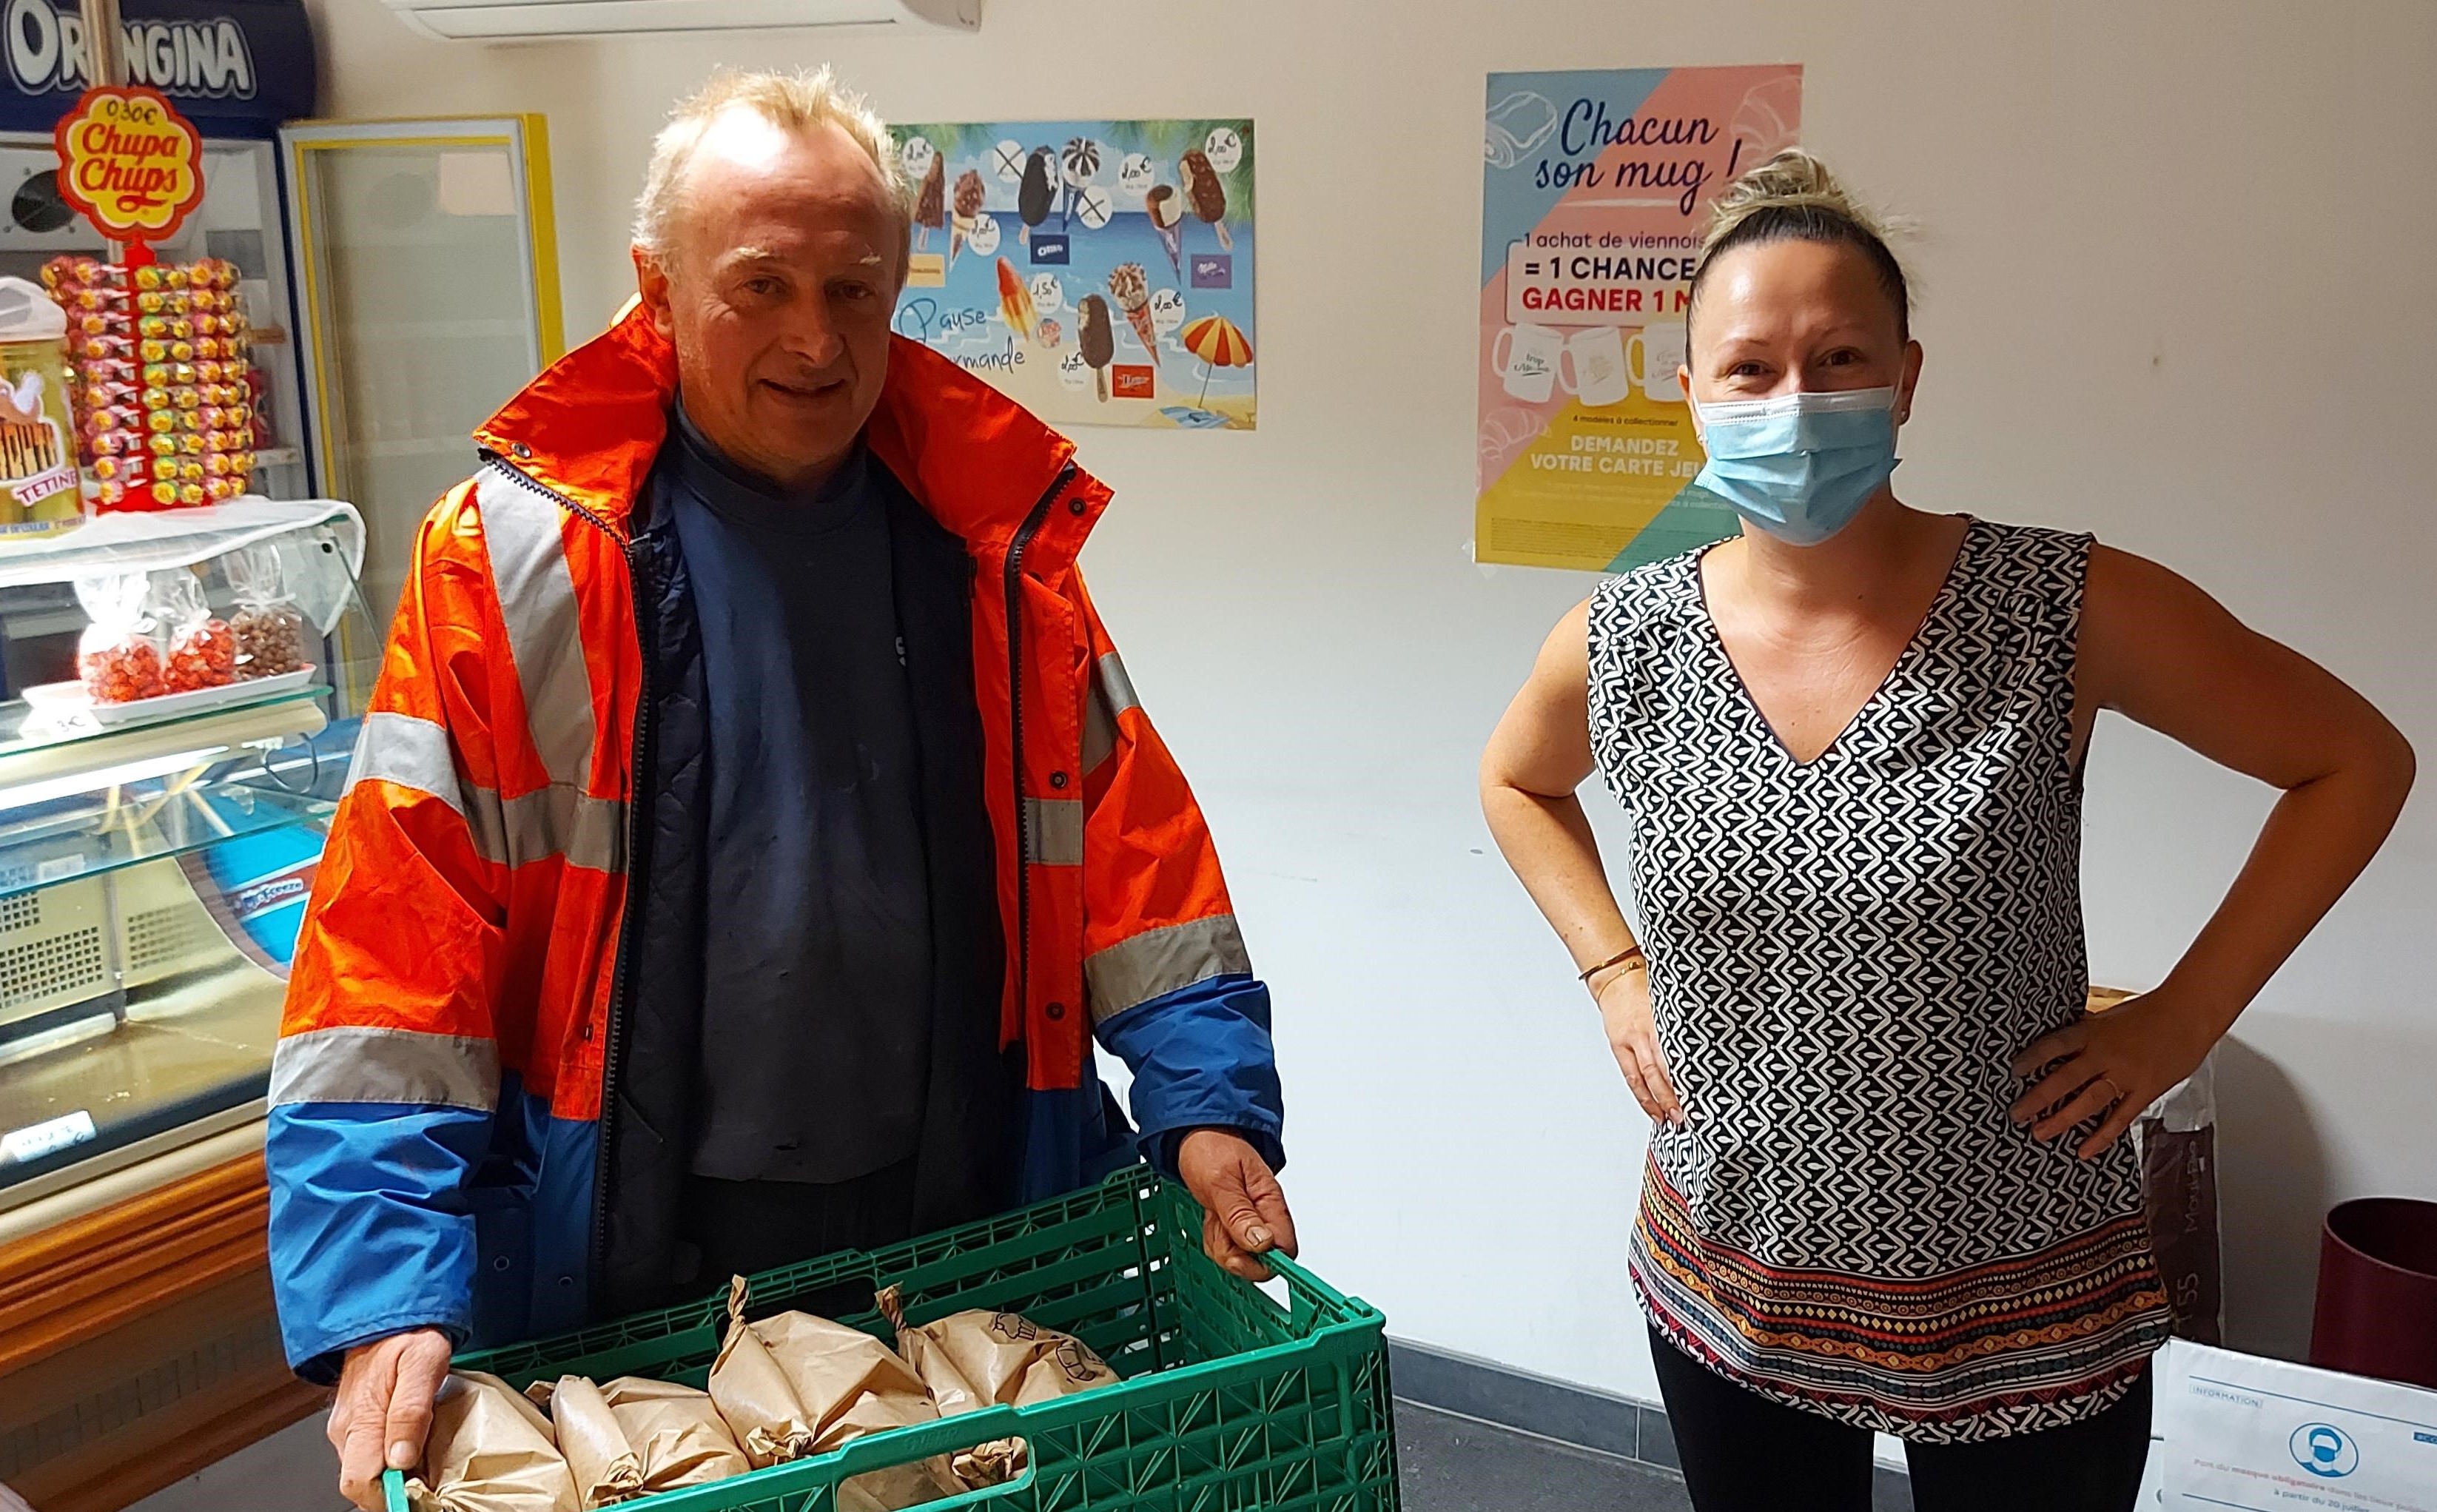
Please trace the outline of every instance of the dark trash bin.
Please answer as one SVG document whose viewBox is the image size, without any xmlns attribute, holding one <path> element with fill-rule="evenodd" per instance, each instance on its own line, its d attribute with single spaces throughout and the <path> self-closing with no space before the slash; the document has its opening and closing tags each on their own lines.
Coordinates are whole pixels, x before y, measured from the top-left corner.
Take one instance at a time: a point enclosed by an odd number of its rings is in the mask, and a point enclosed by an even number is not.
<svg viewBox="0 0 2437 1512">
<path fill-rule="evenodd" d="M 2366 1198 L 2338 1204 L 2324 1222 L 2310 1361 L 2313 1365 L 2437 1389 L 2437 1203 L 2403 1198 Z"/>
</svg>

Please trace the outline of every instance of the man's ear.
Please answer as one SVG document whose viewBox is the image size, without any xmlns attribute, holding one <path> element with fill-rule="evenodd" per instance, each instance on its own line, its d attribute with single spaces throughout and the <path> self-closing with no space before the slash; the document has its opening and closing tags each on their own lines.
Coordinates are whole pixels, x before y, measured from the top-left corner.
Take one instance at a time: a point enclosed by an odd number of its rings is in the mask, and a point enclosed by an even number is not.
<svg viewBox="0 0 2437 1512">
<path fill-rule="evenodd" d="M 630 249 L 638 281 L 638 299 L 657 332 L 664 338 L 674 338 L 674 325 L 670 302 L 670 277 L 660 259 L 639 243 Z"/>
</svg>

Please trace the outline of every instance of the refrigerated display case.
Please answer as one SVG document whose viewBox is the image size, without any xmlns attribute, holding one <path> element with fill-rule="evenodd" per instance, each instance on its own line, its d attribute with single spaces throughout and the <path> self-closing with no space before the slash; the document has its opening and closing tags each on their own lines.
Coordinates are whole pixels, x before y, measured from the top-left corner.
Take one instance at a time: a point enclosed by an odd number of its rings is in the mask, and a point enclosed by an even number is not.
<svg viewBox="0 0 2437 1512">
<path fill-rule="evenodd" d="M 290 1379 L 280 1357 L 263 1258 L 262 1117 L 289 963 L 347 763 L 378 642 L 357 585 L 365 534 L 353 508 L 330 501 L 248 500 L 199 509 L 104 516 L 69 535 L 0 552 L 0 611 L 16 684 L 0 707 L 0 1479 L 44 1507 L 113 1506 L 144 1493 L 205 1447 L 215 1455 L 310 1408 L 316 1398 Z M 95 703 L 79 673 L 93 583 L 138 575 L 166 603 L 190 575 L 219 619 L 261 612 L 263 580 L 273 577 L 300 665 L 261 663 L 272 675 L 114 705 Z"/>
</svg>

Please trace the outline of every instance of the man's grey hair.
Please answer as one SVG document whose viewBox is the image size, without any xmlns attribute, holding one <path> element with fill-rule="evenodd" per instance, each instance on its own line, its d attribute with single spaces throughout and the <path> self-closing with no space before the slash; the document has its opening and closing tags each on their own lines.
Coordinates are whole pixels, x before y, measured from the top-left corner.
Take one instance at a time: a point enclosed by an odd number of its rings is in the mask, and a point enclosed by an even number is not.
<svg viewBox="0 0 2437 1512">
<path fill-rule="evenodd" d="M 842 130 L 870 159 L 881 175 L 892 206 L 905 209 L 905 183 L 899 151 L 884 120 L 860 94 L 843 85 L 827 66 L 812 72 L 724 71 L 678 106 L 657 136 L 635 220 L 633 241 L 664 267 L 673 262 L 674 229 L 682 205 L 687 169 L 711 124 L 733 109 L 747 109 L 784 132 L 802 132 L 829 124 Z M 910 247 L 910 224 L 901 225 L 901 249 Z M 903 282 L 904 255 L 902 250 L 897 273 Z"/>
</svg>

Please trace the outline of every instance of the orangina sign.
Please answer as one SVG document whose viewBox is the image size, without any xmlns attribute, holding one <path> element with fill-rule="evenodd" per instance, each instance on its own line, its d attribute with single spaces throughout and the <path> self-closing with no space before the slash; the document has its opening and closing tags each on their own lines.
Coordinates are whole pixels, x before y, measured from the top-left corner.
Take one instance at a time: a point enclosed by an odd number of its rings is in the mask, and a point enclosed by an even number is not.
<svg viewBox="0 0 2437 1512">
<path fill-rule="evenodd" d="M 55 129 L 61 195 L 110 240 L 130 243 L 129 263 L 139 264 L 151 260 L 143 244 L 169 238 L 202 198 L 201 136 L 158 90 L 144 86 L 110 86 L 89 89 Z"/>
</svg>

